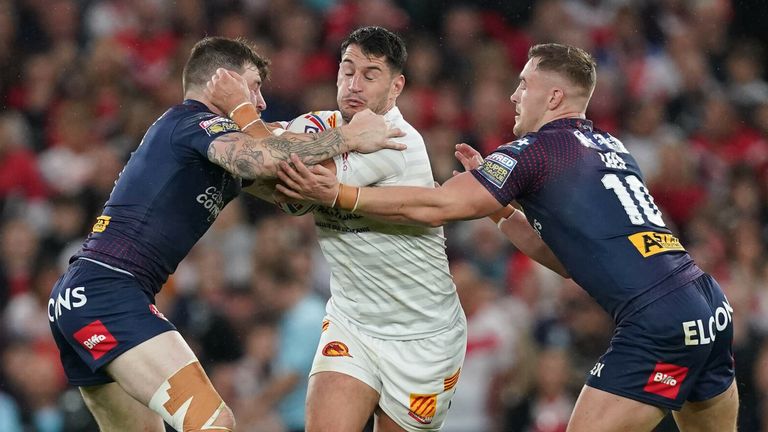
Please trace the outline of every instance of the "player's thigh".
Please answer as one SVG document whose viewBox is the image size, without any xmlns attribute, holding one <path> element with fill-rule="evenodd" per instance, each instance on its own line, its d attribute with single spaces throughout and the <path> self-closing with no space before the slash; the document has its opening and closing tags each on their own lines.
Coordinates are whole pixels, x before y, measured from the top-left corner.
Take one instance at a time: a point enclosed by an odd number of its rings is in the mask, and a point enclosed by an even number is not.
<svg viewBox="0 0 768 432">
<path fill-rule="evenodd" d="M 115 359 L 106 367 L 106 371 L 130 394 L 144 404 L 148 404 L 156 390 L 175 373 L 187 365 L 197 360 L 195 355 L 179 333 L 175 331 L 169 331 L 153 337 L 127 351 Z"/>
<path fill-rule="evenodd" d="M 584 386 L 577 400 L 567 428 L 567 432 L 639 432 L 650 431 L 665 417 L 665 411 L 657 407 L 588 386 Z"/>
<path fill-rule="evenodd" d="M 362 430 L 378 403 L 379 394 L 367 384 L 347 374 L 336 372 L 327 371 L 313 374 L 309 379 L 306 409 L 306 432 L 358 432 Z"/>
<path fill-rule="evenodd" d="M 193 352 L 178 332 L 169 331 L 151 338 L 120 355 L 107 366 L 107 371 L 126 392 L 159 414 L 178 431 L 196 431 L 207 425 L 216 426 L 222 430 L 234 430 L 234 416 L 216 391 Z"/>
<path fill-rule="evenodd" d="M 682 432 L 727 432 L 736 431 L 738 410 L 739 404 L 737 386 L 735 380 L 725 392 L 706 401 L 694 402 L 687 402 L 679 412 L 674 412 L 675 421 Z"/>
<path fill-rule="evenodd" d="M 307 431 L 342 431 L 359 432 L 373 413 L 378 402 L 381 385 L 378 365 L 374 351 L 376 342 L 373 338 L 361 333 L 352 326 L 330 316 L 323 321 L 323 329 L 313 363 L 308 384 L 306 422 Z"/>
<path fill-rule="evenodd" d="M 374 432 L 408 432 L 404 429 L 396 422 L 379 408 L 375 411 L 374 428 Z"/>
<path fill-rule="evenodd" d="M 401 430 L 399 429 L 385 429 L 390 420 L 404 430 L 411 432 L 440 430 L 446 417 L 454 394 L 459 386 L 460 371 L 463 364 L 466 348 L 466 322 L 462 319 L 452 327 L 443 333 L 424 339 L 400 341 L 396 340 L 382 341 L 379 353 L 381 367 L 382 389 L 379 404 L 382 415 L 377 415 L 378 430 Z"/>
<path fill-rule="evenodd" d="M 118 431 L 124 431 L 161 432 L 165 431 L 163 420 L 160 416 L 132 397 L 115 382 L 103 385 L 80 387 L 81 393 L 87 406 L 95 418 L 100 430 L 105 432 Z"/>
</svg>

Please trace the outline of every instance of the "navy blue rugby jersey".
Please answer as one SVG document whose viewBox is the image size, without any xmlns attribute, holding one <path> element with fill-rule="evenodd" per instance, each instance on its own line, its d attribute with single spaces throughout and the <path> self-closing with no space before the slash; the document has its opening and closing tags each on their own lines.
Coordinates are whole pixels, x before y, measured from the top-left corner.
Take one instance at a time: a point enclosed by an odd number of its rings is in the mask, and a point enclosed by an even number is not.
<svg viewBox="0 0 768 432">
<path fill-rule="evenodd" d="M 209 161 L 207 154 L 210 143 L 219 136 L 240 130 L 234 122 L 211 112 L 204 104 L 186 99 L 182 104 L 174 106 L 164 113 L 149 129 L 119 176 L 101 215 L 81 248 L 72 258 L 87 257 L 112 265 L 130 272 L 138 278 L 146 291 L 156 294 L 191 248 L 208 229 L 224 206 L 238 194 L 241 188 L 241 181 L 219 166 Z"/>
<path fill-rule="evenodd" d="M 666 227 L 661 214 L 649 192 L 636 162 L 619 140 L 605 132 L 593 129 L 591 121 L 573 118 L 556 120 L 545 125 L 537 133 L 530 133 L 515 141 L 501 146 L 472 173 L 504 206 L 516 199 L 522 206 L 529 222 L 564 265 L 574 280 L 617 320 L 702 274 L 678 240 Z"/>
</svg>

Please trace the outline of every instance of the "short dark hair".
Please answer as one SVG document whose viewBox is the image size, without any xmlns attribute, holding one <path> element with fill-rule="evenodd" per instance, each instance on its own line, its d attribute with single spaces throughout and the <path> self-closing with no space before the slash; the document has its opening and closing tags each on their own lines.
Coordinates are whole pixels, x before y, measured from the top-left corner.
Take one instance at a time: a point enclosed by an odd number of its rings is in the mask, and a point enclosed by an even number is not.
<svg viewBox="0 0 768 432">
<path fill-rule="evenodd" d="M 205 84 L 215 72 L 217 68 L 224 68 L 241 72 L 246 66 L 251 64 L 257 67 L 263 80 L 267 79 L 269 71 L 269 60 L 259 55 L 249 42 L 241 38 L 233 39 L 221 37 L 206 37 L 195 44 L 191 52 L 183 71 L 183 88 L 185 93 L 190 86 L 200 86 Z"/>
<path fill-rule="evenodd" d="M 402 73 L 407 59 L 407 52 L 405 44 L 402 38 L 396 34 L 382 27 L 376 26 L 367 26 L 355 30 L 341 43 L 341 50 L 342 56 L 349 45 L 358 45 L 366 56 L 384 56 L 388 65 L 396 73 Z"/>
<path fill-rule="evenodd" d="M 528 54 L 528 58 L 539 58 L 537 70 L 549 71 L 558 73 L 576 85 L 585 89 L 588 96 L 594 88 L 596 81 L 596 64 L 594 59 L 589 53 L 582 49 L 577 47 L 567 45 L 552 43 L 534 45 L 530 48 Z"/>
</svg>

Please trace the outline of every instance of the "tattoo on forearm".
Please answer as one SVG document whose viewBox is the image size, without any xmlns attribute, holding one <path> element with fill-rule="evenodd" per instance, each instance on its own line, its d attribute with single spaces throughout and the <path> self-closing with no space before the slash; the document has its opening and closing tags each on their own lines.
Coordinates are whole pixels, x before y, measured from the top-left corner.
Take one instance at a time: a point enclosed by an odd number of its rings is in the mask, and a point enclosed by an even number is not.
<svg viewBox="0 0 768 432">
<path fill-rule="evenodd" d="M 338 129 L 332 129 L 320 133 L 302 134 L 292 134 L 288 133 L 280 136 L 265 137 L 264 142 L 270 155 L 274 158 L 282 161 L 289 160 L 290 154 L 294 153 L 298 155 L 304 164 L 315 164 L 339 154 L 345 149 L 345 142 L 341 133 Z"/>
<path fill-rule="evenodd" d="M 208 151 L 208 159 L 219 165 L 238 177 L 250 179 L 266 176 L 263 152 L 254 146 L 242 145 L 243 138 L 230 134 L 216 139 L 214 144 L 210 145 Z M 274 177 L 275 171 L 273 168 L 270 176 Z"/>
<path fill-rule="evenodd" d="M 219 137 L 208 148 L 208 159 L 221 166 L 233 174 L 241 178 L 252 179 L 263 177 L 275 177 L 277 170 L 277 161 L 289 161 L 292 153 L 298 154 L 303 163 L 310 165 L 319 163 L 343 152 L 346 148 L 342 133 L 337 129 L 332 129 L 321 133 L 303 134 L 295 134 L 287 133 L 280 136 L 272 136 L 261 139 L 259 143 L 248 135 L 230 134 Z"/>
</svg>

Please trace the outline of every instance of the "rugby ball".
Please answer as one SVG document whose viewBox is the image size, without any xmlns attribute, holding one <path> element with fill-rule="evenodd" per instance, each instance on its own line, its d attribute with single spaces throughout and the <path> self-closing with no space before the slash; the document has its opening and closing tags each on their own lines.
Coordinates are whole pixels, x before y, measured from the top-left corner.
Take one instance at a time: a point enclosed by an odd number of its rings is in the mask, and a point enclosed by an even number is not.
<svg viewBox="0 0 768 432">
<path fill-rule="evenodd" d="M 316 133 L 340 126 L 344 123 L 343 122 L 340 111 L 314 111 L 299 116 L 289 122 L 285 127 L 285 131 L 297 133 Z M 278 203 L 277 206 L 282 212 L 294 216 L 300 216 L 311 212 L 317 208 L 317 205 L 312 204 L 294 203 Z"/>
</svg>

